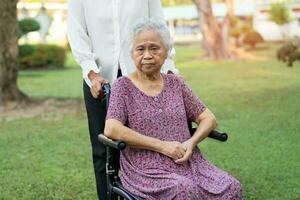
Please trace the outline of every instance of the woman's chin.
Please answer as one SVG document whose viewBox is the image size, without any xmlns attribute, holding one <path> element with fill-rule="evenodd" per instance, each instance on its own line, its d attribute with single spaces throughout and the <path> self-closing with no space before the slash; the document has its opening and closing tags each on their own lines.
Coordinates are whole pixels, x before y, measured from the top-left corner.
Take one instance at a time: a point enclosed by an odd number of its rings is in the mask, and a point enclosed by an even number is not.
<svg viewBox="0 0 300 200">
<path fill-rule="evenodd" d="M 157 73 L 159 70 L 155 69 L 157 68 L 153 66 L 143 66 L 141 70 L 142 72 L 148 75 Z"/>
</svg>

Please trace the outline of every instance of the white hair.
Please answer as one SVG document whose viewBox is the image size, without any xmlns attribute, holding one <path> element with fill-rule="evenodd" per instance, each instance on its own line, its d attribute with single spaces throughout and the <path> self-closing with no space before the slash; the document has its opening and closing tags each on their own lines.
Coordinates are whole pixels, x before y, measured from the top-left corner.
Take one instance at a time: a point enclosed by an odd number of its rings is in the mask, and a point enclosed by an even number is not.
<svg viewBox="0 0 300 200">
<path fill-rule="evenodd" d="M 143 31 L 147 30 L 151 30 L 154 31 L 159 34 L 165 48 L 169 51 L 171 50 L 173 46 L 173 42 L 171 38 L 169 30 L 165 23 L 164 23 L 160 21 L 154 20 L 150 18 L 151 19 L 145 19 L 135 24 L 129 32 L 128 39 L 128 43 L 130 52 L 132 52 L 134 40 L 136 39 L 137 35 Z"/>
</svg>

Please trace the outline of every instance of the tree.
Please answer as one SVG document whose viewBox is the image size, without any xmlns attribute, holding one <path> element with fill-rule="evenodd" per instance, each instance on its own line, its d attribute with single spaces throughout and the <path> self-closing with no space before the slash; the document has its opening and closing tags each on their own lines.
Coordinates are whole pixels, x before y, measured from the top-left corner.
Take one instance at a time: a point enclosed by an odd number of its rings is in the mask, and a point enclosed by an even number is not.
<svg viewBox="0 0 300 200">
<path fill-rule="evenodd" d="M 18 64 L 18 25 L 16 3 L 17 5 L 17 0 L 1 0 L 0 7 L 0 44 L 1 42 L 0 49 L 0 105 L 4 105 L 7 101 L 15 101 L 19 102 L 27 99 L 26 95 L 19 90 L 17 86 Z"/>
<path fill-rule="evenodd" d="M 264 59 L 257 56 L 253 55 L 238 47 L 230 43 L 230 33 L 236 23 L 237 19 L 234 15 L 234 7 L 233 0 L 168 0 L 163 0 L 164 5 L 171 5 L 175 3 L 183 3 L 187 4 L 191 1 L 195 4 L 198 12 L 199 27 L 202 34 L 202 48 L 204 52 L 204 57 L 208 59 L 230 59 L 234 58 L 243 59 L 255 60 L 260 59 Z M 220 3 L 225 1 L 228 10 L 227 14 L 222 21 L 219 21 L 214 17 L 212 9 L 211 2 L 216 2 Z M 232 34 L 240 37 L 240 35 L 236 35 L 237 33 Z"/>
<path fill-rule="evenodd" d="M 228 48 L 229 44 L 229 36 L 230 22 L 233 16 L 233 5 L 232 0 L 228 0 L 226 1 L 228 8 L 228 12 L 222 23 L 218 22 L 213 15 L 212 8 L 210 0 L 193 0 L 196 6 L 198 12 L 199 22 L 199 26 L 203 37 L 202 42 L 202 46 L 205 53 L 205 57 L 212 59 L 227 59 L 232 57 L 232 56 Z"/>
<path fill-rule="evenodd" d="M 286 7 L 284 3 L 275 3 L 273 4 L 272 4 L 270 12 L 270 20 L 271 20 L 277 24 L 281 27 L 282 36 L 285 40 L 286 36 L 285 32 L 284 27 L 290 20 L 290 16 L 288 8 Z"/>
</svg>

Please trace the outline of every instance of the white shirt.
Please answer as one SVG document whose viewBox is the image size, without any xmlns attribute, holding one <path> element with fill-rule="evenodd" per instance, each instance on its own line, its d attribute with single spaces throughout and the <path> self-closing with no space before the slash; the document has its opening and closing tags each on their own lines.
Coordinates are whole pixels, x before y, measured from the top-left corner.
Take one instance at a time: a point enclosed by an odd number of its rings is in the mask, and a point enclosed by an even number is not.
<svg viewBox="0 0 300 200">
<path fill-rule="evenodd" d="M 164 20 L 163 12 L 160 0 L 68 0 L 68 39 L 74 56 L 76 61 L 81 67 L 85 81 L 90 87 L 90 81 L 87 76 L 91 70 L 100 74 L 112 84 L 117 77 L 118 67 L 120 66 L 123 75 L 127 75 L 135 71 L 136 69 L 128 49 L 127 40 L 127 34 L 134 23 L 139 20 L 146 18 L 151 18 L 159 20 Z M 169 70 L 175 73 L 179 73 L 176 68 L 172 59 L 175 53 L 174 48 L 166 60 L 161 72 L 165 73 Z"/>
</svg>

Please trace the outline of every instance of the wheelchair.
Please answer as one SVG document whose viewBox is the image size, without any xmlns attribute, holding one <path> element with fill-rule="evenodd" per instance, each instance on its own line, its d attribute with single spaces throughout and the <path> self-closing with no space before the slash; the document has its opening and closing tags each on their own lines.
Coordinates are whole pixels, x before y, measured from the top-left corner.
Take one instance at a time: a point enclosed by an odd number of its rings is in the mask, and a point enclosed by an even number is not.
<svg viewBox="0 0 300 200">
<path fill-rule="evenodd" d="M 118 199 L 123 200 L 123 199 L 128 200 L 145 200 L 139 197 L 138 197 L 131 193 L 126 189 L 122 185 L 119 176 L 119 152 L 126 148 L 126 143 L 123 141 L 115 141 L 108 138 L 102 134 L 98 134 L 98 140 L 106 146 L 106 168 L 107 190 L 107 194 L 108 200 L 114 200 Z M 223 133 L 216 130 L 214 130 L 207 136 L 214 139 L 219 141 L 224 142 L 228 139 L 227 133 Z M 110 94 L 110 84 L 105 84 L 101 87 L 104 92 L 106 104 L 106 109 L 108 109 L 108 106 Z M 192 126 L 192 123 L 188 123 L 189 129 L 192 136 L 197 129 Z"/>
</svg>

